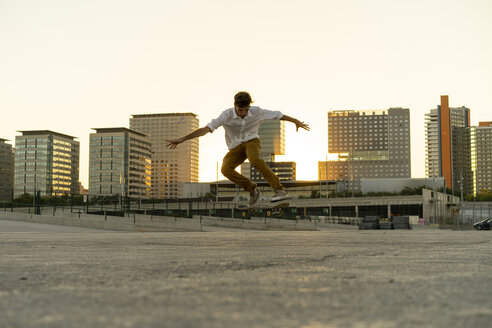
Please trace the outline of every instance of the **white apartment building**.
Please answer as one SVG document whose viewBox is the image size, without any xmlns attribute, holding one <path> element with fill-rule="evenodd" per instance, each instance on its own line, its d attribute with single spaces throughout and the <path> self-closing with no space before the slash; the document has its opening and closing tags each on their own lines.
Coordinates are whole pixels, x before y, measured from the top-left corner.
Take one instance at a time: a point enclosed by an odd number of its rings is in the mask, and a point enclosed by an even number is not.
<svg viewBox="0 0 492 328">
<path fill-rule="evenodd" d="M 79 142 L 74 140 L 75 137 L 47 130 L 36 130 L 32 131 L 20 131 L 23 136 L 16 136 L 15 145 L 15 166 L 14 189 L 14 198 L 18 197 L 25 193 L 33 195 L 35 191 L 39 191 L 41 196 L 51 196 L 74 195 L 79 194 L 79 163 L 80 147 Z"/>
<path fill-rule="evenodd" d="M 97 128 L 95 133 L 90 134 L 89 191 L 89 196 L 95 197 L 100 196 L 123 196 L 132 199 L 148 199 L 152 197 L 151 184 L 151 146 L 150 137 L 139 132 L 130 130 L 126 128 Z"/>
<path fill-rule="evenodd" d="M 177 148 L 172 150 L 168 148 L 166 140 L 179 138 L 190 133 L 199 128 L 199 121 L 196 114 L 190 113 L 162 113 L 160 114 L 141 114 L 133 115 L 130 119 L 130 129 L 149 135 L 152 143 L 152 185 L 153 197 L 158 199 L 177 198 L 184 194 L 183 183 L 188 182 L 199 182 L 199 138 L 193 139 L 181 144 Z"/>
</svg>

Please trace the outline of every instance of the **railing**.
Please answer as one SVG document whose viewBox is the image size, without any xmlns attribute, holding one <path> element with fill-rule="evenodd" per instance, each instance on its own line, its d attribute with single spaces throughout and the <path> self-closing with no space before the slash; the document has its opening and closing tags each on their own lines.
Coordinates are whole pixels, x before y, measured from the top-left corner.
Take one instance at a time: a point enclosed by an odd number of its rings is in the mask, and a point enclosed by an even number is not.
<svg viewBox="0 0 492 328">
<path fill-rule="evenodd" d="M 126 217 L 136 214 L 147 215 L 151 217 L 156 216 L 164 216 L 190 218 L 196 215 L 201 216 L 210 216 L 234 218 L 242 218 L 242 211 L 236 202 L 222 202 L 182 200 L 159 200 L 142 202 L 136 201 L 121 204 L 117 202 L 110 203 L 82 204 L 48 204 L 18 203 L 4 202 L 0 203 L 0 211 L 33 214 L 40 214 L 58 216 L 64 213 L 74 213 L 104 215 Z M 361 218 L 355 218 L 353 213 L 336 213 L 337 216 L 330 215 L 329 207 L 308 207 L 291 206 L 283 208 L 283 215 L 276 216 L 285 219 L 298 219 L 317 220 L 321 222 L 338 224 L 355 225 L 359 224 Z M 474 211 L 466 211 L 454 213 L 449 217 L 430 217 L 425 220 L 426 225 L 439 225 L 470 226 L 492 214 L 492 205 L 479 208 L 478 204 Z M 259 217 L 268 217 L 266 210 L 257 212 Z"/>
</svg>

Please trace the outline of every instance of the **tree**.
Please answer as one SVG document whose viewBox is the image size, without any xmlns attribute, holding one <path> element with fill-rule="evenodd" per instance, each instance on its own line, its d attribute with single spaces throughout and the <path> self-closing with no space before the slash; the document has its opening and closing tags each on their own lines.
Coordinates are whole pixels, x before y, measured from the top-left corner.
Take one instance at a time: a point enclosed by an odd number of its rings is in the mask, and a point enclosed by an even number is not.
<svg viewBox="0 0 492 328">
<path fill-rule="evenodd" d="M 33 202 L 33 196 L 30 194 L 25 193 L 25 194 L 22 195 L 14 199 L 14 203 L 23 204 L 32 204 Z"/>
<path fill-rule="evenodd" d="M 478 201 L 492 201 L 492 191 L 485 190 L 481 190 L 480 193 L 477 194 L 476 199 Z"/>
<path fill-rule="evenodd" d="M 422 190 L 424 187 L 425 186 L 421 186 L 419 187 L 414 188 L 408 187 L 404 187 L 400 193 L 400 195 L 420 195 L 422 194 Z"/>
</svg>

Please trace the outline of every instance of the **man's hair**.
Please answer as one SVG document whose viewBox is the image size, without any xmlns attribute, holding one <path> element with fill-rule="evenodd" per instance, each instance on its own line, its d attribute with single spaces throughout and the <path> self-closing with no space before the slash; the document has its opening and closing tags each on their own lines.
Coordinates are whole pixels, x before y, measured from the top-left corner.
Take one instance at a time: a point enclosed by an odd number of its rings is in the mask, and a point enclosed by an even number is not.
<svg viewBox="0 0 492 328">
<path fill-rule="evenodd" d="M 238 92 L 234 97 L 234 105 L 239 107 L 242 108 L 249 106 L 252 102 L 252 101 L 251 97 L 249 93 L 244 91 L 240 91 L 242 92 Z"/>
</svg>

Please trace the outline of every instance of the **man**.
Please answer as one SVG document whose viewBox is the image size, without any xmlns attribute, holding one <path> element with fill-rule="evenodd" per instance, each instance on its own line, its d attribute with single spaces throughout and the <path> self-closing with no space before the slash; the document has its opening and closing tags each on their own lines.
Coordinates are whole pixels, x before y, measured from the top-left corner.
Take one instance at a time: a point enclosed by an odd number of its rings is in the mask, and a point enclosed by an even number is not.
<svg viewBox="0 0 492 328">
<path fill-rule="evenodd" d="M 221 171 L 224 176 L 250 193 L 250 206 L 255 204 L 259 199 L 261 195 L 256 184 L 234 170 L 248 158 L 252 166 L 256 168 L 274 190 L 275 194 L 270 201 L 274 202 L 290 198 L 277 177 L 260 156 L 260 142 L 258 134 L 259 127 L 262 122 L 268 120 L 282 120 L 291 122 L 296 125 L 296 131 L 300 128 L 310 131 L 309 125 L 303 122 L 283 114 L 278 111 L 271 111 L 254 106 L 250 106 L 252 102 L 251 96 L 246 92 L 238 92 L 234 98 L 234 108 L 230 108 L 222 112 L 218 118 L 214 119 L 204 127 L 200 128 L 189 134 L 181 138 L 173 140 L 167 140 L 169 149 L 174 149 L 179 144 L 187 140 L 202 136 L 210 132 L 211 133 L 222 125 L 225 130 L 225 138 L 229 151 L 224 158 Z"/>
</svg>

